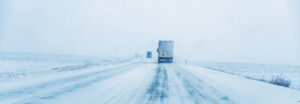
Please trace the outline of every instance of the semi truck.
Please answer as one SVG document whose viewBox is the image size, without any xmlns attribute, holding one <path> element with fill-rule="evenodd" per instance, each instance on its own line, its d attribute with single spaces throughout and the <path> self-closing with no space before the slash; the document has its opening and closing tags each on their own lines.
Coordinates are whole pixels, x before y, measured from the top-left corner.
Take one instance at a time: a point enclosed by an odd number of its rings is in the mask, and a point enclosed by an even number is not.
<svg viewBox="0 0 300 104">
<path fill-rule="evenodd" d="M 147 56 L 145 57 L 149 58 L 152 58 L 152 52 L 151 51 L 147 51 Z"/>
<path fill-rule="evenodd" d="M 172 40 L 160 40 L 158 46 L 157 53 L 158 51 L 158 63 L 171 63 L 173 62 L 173 58 L 175 57 L 173 57 L 174 53 L 173 55 L 174 47 L 174 41 Z"/>
</svg>

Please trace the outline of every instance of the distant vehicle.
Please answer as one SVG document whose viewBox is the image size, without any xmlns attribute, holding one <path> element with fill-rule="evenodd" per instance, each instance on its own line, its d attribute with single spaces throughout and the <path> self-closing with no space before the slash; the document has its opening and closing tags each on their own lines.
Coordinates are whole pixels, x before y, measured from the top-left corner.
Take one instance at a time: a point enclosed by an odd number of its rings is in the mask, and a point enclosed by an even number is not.
<svg viewBox="0 0 300 104">
<path fill-rule="evenodd" d="M 152 58 L 152 52 L 151 51 L 147 51 L 147 58 Z"/>
<path fill-rule="evenodd" d="M 172 63 L 173 61 L 173 55 L 174 45 L 174 41 L 170 40 L 160 40 L 158 46 L 157 53 L 158 51 L 158 63 Z"/>
</svg>

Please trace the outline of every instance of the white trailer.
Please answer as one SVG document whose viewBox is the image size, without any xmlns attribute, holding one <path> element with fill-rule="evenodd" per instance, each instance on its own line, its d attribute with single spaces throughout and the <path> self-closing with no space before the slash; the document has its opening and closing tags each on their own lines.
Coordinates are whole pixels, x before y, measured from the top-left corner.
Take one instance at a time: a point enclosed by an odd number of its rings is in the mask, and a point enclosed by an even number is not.
<svg viewBox="0 0 300 104">
<path fill-rule="evenodd" d="M 174 47 L 174 41 L 170 40 L 160 40 L 158 46 L 157 53 L 158 51 L 158 63 L 172 63 L 173 61 L 173 57 L 174 53 L 173 55 Z"/>
</svg>

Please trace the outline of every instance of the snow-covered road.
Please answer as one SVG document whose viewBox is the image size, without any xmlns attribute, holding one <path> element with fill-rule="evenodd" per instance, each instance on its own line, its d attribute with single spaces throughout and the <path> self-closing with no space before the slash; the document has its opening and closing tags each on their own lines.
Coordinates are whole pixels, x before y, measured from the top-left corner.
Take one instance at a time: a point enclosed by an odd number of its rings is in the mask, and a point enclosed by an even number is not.
<svg viewBox="0 0 300 104">
<path fill-rule="evenodd" d="M 16 80 L 4 81 L 0 82 L 0 104 L 300 104 L 300 95 L 299 91 L 260 82 L 207 69 L 199 67 L 187 65 L 167 64 L 158 64 L 153 62 L 137 61 L 109 66 L 101 66 L 90 68 L 83 70 L 73 70 L 64 72 L 46 73 Z"/>
</svg>

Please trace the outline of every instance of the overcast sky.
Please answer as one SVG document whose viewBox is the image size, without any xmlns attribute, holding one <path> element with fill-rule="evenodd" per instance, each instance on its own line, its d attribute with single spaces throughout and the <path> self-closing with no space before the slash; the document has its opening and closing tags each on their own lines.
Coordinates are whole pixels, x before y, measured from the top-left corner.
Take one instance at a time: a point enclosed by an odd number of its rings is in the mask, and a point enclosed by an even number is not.
<svg viewBox="0 0 300 104">
<path fill-rule="evenodd" d="M 187 58 L 191 60 L 233 62 L 259 63 L 274 64 L 300 64 L 300 0 L 196 0 L 0 0 L 0 51 L 43 53 L 72 54 L 79 55 L 116 56 L 133 56 L 135 52 L 144 54 L 148 50 L 156 51 L 158 40 L 175 40 L 175 57 L 178 61 Z"/>
</svg>

